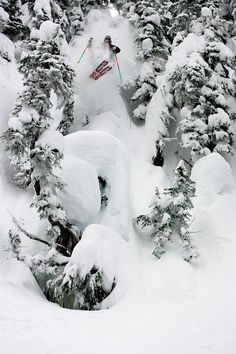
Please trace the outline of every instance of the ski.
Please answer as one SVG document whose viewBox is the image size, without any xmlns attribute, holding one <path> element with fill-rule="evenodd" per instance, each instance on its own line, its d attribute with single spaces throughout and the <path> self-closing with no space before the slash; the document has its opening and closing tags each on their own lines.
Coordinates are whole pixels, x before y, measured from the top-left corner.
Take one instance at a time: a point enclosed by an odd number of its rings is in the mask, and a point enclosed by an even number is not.
<svg viewBox="0 0 236 354">
<path fill-rule="evenodd" d="M 99 79 L 99 78 L 103 76 L 108 72 L 113 69 L 112 68 L 111 66 L 110 66 L 108 66 L 106 67 L 95 75 L 93 78 L 95 81 Z"/>
<path fill-rule="evenodd" d="M 88 77 L 93 78 L 95 77 L 93 76 L 95 76 L 102 70 L 107 66 L 108 62 L 109 61 L 105 60 L 90 74 L 90 76 Z"/>
</svg>

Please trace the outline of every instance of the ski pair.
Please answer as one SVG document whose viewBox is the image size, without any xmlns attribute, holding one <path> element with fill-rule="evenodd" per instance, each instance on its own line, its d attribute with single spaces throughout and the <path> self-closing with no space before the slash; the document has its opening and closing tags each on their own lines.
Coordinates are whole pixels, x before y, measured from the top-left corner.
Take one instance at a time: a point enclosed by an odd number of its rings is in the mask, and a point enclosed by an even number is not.
<svg viewBox="0 0 236 354">
<path fill-rule="evenodd" d="M 108 61 L 104 60 L 92 73 L 89 77 L 92 79 L 97 80 L 102 76 L 104 75 L 111 70 L 112 70 L 112 67 L 110 66 L 108 66 Z"/>
</svg>

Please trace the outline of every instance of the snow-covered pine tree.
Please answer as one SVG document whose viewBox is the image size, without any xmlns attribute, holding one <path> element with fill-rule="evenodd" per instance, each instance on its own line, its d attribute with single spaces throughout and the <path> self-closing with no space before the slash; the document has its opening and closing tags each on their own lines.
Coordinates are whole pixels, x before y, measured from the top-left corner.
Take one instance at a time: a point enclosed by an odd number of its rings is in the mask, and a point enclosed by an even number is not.
<svg viewBox="0 0 236 354">
<path fill-rule="evenodd" d="M 63 134 L 67 133 L 70 126 L 73 121 L 73 100 L 72 81 L 74 76 L 74 72 L 65 62 L 60 52 L 60 43 L 61 33 L 60 26 L 48 21 L 41 25 L 42 38 L 38 43 L 35 49 L 30 54 L 23 57 L 20 63 L 19 70 L 24 78 L 24 90 L 17 100 L 9 123 L 9 130 L 5 133 L 6 143 L 6 148 L 8 152 L 11 163 L 16 168 L 17 172 L 14 181 L 18 186 L 25 187 L 29 185 L 32 168 L 30 161 L 30 151 L 34 149 L 35 143 L 43 131 L 48 128 L 51 122 L 50 107 L 51 107 L 50 96 L 52 90 L 57 96 L 60 107 L 64 106 L 62 115 L 62 119 L 59 125 L 59 129 Z M 46 28 L 51 31 L 51 35 L 45 32 Z"/>
<path fill-rule="evenodd" d="M 35 144 L 35 148 L 30 152 L 30 160 L 32 168 L 32 183 L 34 184 L 36 193 L 32 205 L 36 208 L 41 219 L 48 220 L 50 225 L 47 230 L 47 239 L 49 239 L 51 244 L 61 253 L 66 256 L 70 255 L 74 247 L 78 241 L 75 231 L 67 220 L 67 215 L 57 196 L 57 191 L 63 188 L 63 183 L 59 177 L 55 173 L 55 169 L 60 167 L 61 160 L 63 157 L 63 137 L 59 132 L 48 130 L 42 134 Z"/>
<path fill-rule="evenodd" d="M 190 232 L 189 230 L 191 218 L 190 210 L 193 208 L 192 199 L 195 193 L 195 187 L 194 182 L 190 179 L 189 174 L 185 166 L 183 161 L 180 161 L 174 173 L 174 182 L 172 187 L 165 189 L 161 196 L 157 188 L 154 199 L 151 205 L 149 214 L 140 216 L 136 218 L 136 225 L 142 229 L 148 228 L 152 230 L 151 237 L 154 241 L 155 247 L 153 253 L 159 259 L 166 251 L 166 244 L 178 237 L 182 245 L 182 251 L 184 260 L 188 261 L 199 256 L 195 246 L 193 246 Z"/>
<path fill-rule="evenodd" d="M 101 302 L 110 294 L 113 288 L 109 291 L 104 290 L 103 278 L 103 274 L 99 270 L 94 267 L 89 273 L 84 276 L 81 274 L 80 270 L 73 266 L 69 268 L 67 266 L 62 274 L 54 280 L 48 282 L 48 296 L 49 300 L 54 302 L 65 308 L 75 309 L 80 310 L 99 310 Z"/>
<path fill-rule="evenodd" d="M 146 117 L 147 107 L 153 95 L 157 88 L 155 79 L 157 74 L 163 71 L 165 60 L 167 57 L 167 43 L 164 37 L 161 19 L 158 13 L 158 9 L 161 7 L 160 2 L 157 3 L 144 0 L 140 0 L 135 3 L 134 10 L 134 14 L 130 19 L 131 22 L 135 27 L 138 56 L 141 65 L 140 74 L 137 78 L 136 82 L 137 90 L 134 94 L 131 100 L 137 102 L 138 106 L 134 111 L 134 117 L 138 120 L 145 120 Z"/>
<path fill-rule="evenodd" d="M 81 1 L 79 0 L 71 0 L 70 2 L 69 0 L 69 5 L 67 8 L 66 12 L 69 24 L 69 32 L 67 38 L 67 39 L 71 40 L 74 36 L 80 36 L 84 30 L 84 15 L 81 8 Z"/>
<path fill-rule="evenodd" d="M 179 1 L 173 0 L 169 2 L 168 11 L 171 16 L 170 28 L 169 26 L 167 34 L 171 42 L 178 43 L 178 39 L 174 37 L 177 37 L 182 39 L 187 36 L 190 31 L 190 27 L 191 21 L 199 17 L 201 12 L 201 8 L 204 2 L 203 0 L 181 0 Z"/>
<path fill-rule="evenodd" d="M 19 0 L 0 0 L 0 32 L 2 32 L 3 33 L 13 41 L 25 39 L 29 34 L 29 30 L 27 26 L 23 25 L 23 24 L 20 17 L 20 4 Z"/>
</svg>

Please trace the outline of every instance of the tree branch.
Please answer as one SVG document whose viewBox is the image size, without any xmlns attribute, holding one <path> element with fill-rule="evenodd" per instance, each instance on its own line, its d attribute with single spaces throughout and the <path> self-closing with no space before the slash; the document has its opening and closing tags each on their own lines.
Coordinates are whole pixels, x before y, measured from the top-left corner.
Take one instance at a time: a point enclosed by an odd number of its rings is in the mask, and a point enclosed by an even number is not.
<svg viewBox="0 0 236 354">
<path fill-rule="evenodd" d="M 44 240 L 30 233 L 22 227 L 22 226 L 13 214 L 8 210 L 9 214 L 11 215 L 12 219 L 13 222 L 24 235 L 31 239 L 42 243 L 50 247 L 52 246 L 50 242 Z"/>
</svg>

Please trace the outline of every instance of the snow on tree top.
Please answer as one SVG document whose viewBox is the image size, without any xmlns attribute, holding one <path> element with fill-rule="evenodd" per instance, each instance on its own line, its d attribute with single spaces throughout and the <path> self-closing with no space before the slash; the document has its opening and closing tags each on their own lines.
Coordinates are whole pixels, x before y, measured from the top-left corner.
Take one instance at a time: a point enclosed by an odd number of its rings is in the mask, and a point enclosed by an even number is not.
<svg viewBox="0 0 236 354">
<path fill-rule="evenodd" d="M 212 13 L 211 9 L 210 9 L 207 7 L 203 7 L 201 11 L 202 16 L 205 17 L 212 17 Z"/>
<path fill-rule="evenodd" d="M 6 22 L 4 21 L 8 21 L 9 20 L 9 16 L 7 12 L 1 7 L 0 8 L 0 20 Z"/>
<path fill-rule="evenodd" d="M 36 144 L 36 146 L 40 146 L 39 145 L 43 147 L 49 146 L 53 149 L 57 149 L 58 151 L 63 152 L 64 150 L 64 142 L 63 135 L 57 131 L 50 129 L 49 129 L 42 133 L 42 134 L 39 138 Z"/>
<path fill-rule="evenodd" d="M 40 31 L 40 40 L 45 41 L 51 41 L 56 40 L 60 30 L 60 25 L 56 24 L 49 20 L 47 20 L 41 24 L 39 31 Z"/>
<path fill-rule="evenodd" d="M 34 11 L 43 18 L 44 18 L 46 14 L 48 18 L 51 19 L 51 5 L 50 0 L 35 0 L 34 7 Z"/>
<path fill-rule="evenodd" d="M 218 113 L 210 115 L 209 116 L 208 121 L 209 119 L 209 127 L 214 128 L 218 126 L 219 125 L 230 125 L 230 120 L 229 116 L 223 109 L 219 108 L 217 109 Z"/>
</svg>

